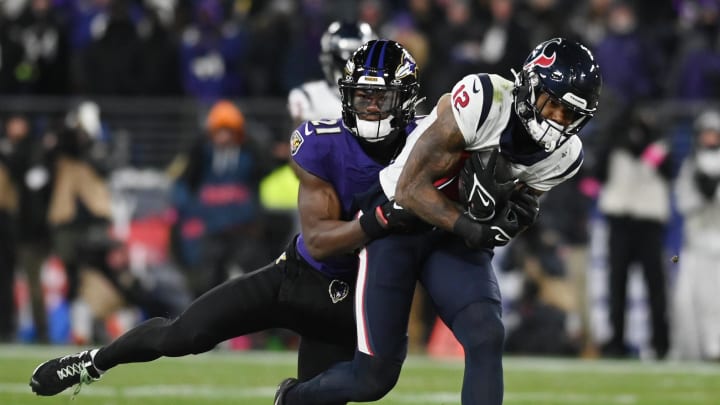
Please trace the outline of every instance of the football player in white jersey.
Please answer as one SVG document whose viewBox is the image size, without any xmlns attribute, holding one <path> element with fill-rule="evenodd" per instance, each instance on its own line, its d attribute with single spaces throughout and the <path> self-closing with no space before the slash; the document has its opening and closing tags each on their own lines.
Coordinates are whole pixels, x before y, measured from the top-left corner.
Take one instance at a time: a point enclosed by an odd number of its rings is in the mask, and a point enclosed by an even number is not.
<svg viewBox="0 0 720 405">
<path fill-rule="evenodd" d="M 407 351 L 407 320 L 416 281 L 420 281 L 428 292 L 440 317 L 450 328 L 465 351 L 465 369 L 461 400 L 463 405 L 500 405 L 503 399 L 502 351 L 505 331 L 501 318 L 501 296 L 491 263 L 494 247 L 505 244 L 537 218 L 537 196 L 576 173 L 583 161 L 582 145 L 576 134 L 596 112 L 601 85 L 599 68 L 589 50 L 580 44 L 559 37 L 542 43 L 533 50 L 513 83 L 495 75 L 469 75 L 458 82 L 449 94 L 442 96 L 434 109 L 409 136 L 405 147 L 394 163 L 380 173 L 380 181 L 385 195 L 400 205 L 389 212 L 383 209 L 366 211 L 381 223 L 391 223 L 402 206 L 437 228 L 423 233 L 392 235 L 371 242 L 361 251 L 355 301 L 358 348 L 352 362 L 339 363 L 311 380 L 301 383 L 286 379 L 278 389 L 275 404 L 329 404 L 376 401 L 388 393 L 397 382 Z M 456 178 L 461 178 L 463 185 L 459 191 L 461 205 L 449 197 Z M 500 159 L 508 162 L 507 178 L 498 180 L 495 175 Z M 464 171 L 462 162 L 471 153 Z"/>
<path fill-rule="evenodd" d="M 599 68 L 589 50 L 581 44 L 557 37 L 540 44 L 533 50 L 513 83 L 495 75 L 468 75 L 455 85 L 451 93 L 441 97 L 436 107 L 408 139 L 408 145 L 393 165 L 381 172 L 380 179 L 386 195 L 425 220 L 444 229 L 458 231 L 457 226 L 467 222 L 461 218 L 462 212 L 433 187 L 433 182 L 453 172 L 463 151 L 484 151 L 499 148 L 503 157 L 510 162 L 513 177 L 539 195 L 577 173 L 583 161 L 582 143 L 577 134 L 597 110 L 601 84 Z M 460 234 L 471 241 L 473 232 L 460 230 Z"/>
<path fill-rule="evenodd" d="M 336 21 L 330 24 L 321 39 L 321 52 L 319 59 L 326 79 L 307 82 L 291 90 L 288 96 L 288 108 L 295 127 L 305 120 L 317 120 L 325 118 L 334 118 L 342 109 L 337 81 L 342 77 L 343 69 L 347 60 L 360 46 L 373 39 L 377 39 L 369 24 L 362 22 L 356 23 Z"/>
</svg>

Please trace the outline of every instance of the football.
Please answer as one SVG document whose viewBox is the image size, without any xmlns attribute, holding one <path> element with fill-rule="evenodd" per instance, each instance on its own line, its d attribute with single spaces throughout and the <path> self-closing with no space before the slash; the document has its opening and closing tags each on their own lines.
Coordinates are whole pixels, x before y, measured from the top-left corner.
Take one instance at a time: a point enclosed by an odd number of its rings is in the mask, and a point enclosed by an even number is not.
<svg viewBox="0 0 720 405">
<path fill-rule="evenodd" d="M 509 181 L 515 179 L 514 175 L 513 177 L 511 162 L 507 159 L 503 153 L 499 153 L 497 157 L 495 171 L 495 180 L 499 182 L 504 182 Z M 483 167 L 486 168 L 489 158 L 493 150 L 491 150 L 476 152 L 474 153 L 480 153 L 482 159 Z"/>
</svg>

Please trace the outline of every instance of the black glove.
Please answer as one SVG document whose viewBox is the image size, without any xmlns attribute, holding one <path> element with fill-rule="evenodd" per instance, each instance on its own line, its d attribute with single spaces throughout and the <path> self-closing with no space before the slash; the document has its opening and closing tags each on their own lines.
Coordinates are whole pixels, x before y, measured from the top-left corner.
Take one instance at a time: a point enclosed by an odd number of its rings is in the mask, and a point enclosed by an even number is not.
<svg viewBox="0 0 720 405">
<path fill-rule="evenodd" d="M 509 200 L 515 204 L 513 209 L 520 225 L 525 228 L 532 226 L 537 220 L 539 216 L 539 197 L 528 188 L 524 187 L 513 192 Z"/>
<path fill-rule="evenodd" d="M 504 159 L 498 161 L 499 149 L 493 149 L 486 166 L 484 165 L 479 152 L 473 153 L 466 161 L 461 174 L 461 194 L 467 204 L 468 214 L 478 221 L 487 221 L 494 217 L 496 210 L 504 206 L 515 186 L 515 180 L 509 177 L 509 167 Z"/>
<path fill-rule="evenodd" d="M 696 170 L 694 177 L 695 183 L 698 188 L 701 194 L 708 200 L 712 200 L 716 194 L 717 187 L 719 182 L 720 182 L 720 178 L 711 177 L 704 173 Z"/>
<path fill-rule="evenodd" d="M 504 246 L 524 228 L 518 221 L 518 217 L 515 211 L 517 204 L 511 201 L 509 201 L 506 207 L 496 215 L 494 219 L 489 223 L 482 223 L 475 220 L 466 212 L 457 220 L 452 231 L 462 237 L 468 246 L 475 249 L 485 248 L 490 249 L 496 246 Z"/>
<path fill-rule="evenodd" d="M 403 208 L 393 200 L 389 200 L 380 206 L 376 207 L 376 215 L 381 224 L 385 228 L 392 233 L 412 233 L 424 231 L 431 229 L 431 226 L 413 214 Z"/>
<path fill-rule="evenodd" d="M 375 239 L 383 237 L 390 233 L 415 233 L 430 230 L 431 226 L 401 207 L 394 200 L 390 200 L 374 208 L 373 211 L 365 213 L 360 219 L 360 224 L 364 231 L 371 239 Z"/>
</svg>

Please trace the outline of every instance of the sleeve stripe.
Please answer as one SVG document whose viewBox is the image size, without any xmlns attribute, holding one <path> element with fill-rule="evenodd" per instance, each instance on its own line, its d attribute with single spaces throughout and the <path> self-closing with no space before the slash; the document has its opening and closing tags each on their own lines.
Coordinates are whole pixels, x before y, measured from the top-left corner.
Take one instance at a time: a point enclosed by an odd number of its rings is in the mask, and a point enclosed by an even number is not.
<svg viewBox="0 0 720 405">
<path fill-rule="evenodd" d="M 476 132 L 478 131 L 487 118 L 492 104 L 492 97 L 494 88 L 492 82 L 487 74 L 477 74 L 480 80 L 483 93 L 483 104 L 482 106 L 481 115 L 476 128 Z M 475 91 L 474 84 L 473 82 L 473 91 Z"/>
<path fill-rule="evenodd" d="M 581 150 L 579 155 L 577 159 L 561 174 L 557 176 L 555 176 L 551 179 L 565 178 L 567 176 L 568 176 L 577 170 L 583 162 L 584 158 L 584 152 Z"/>
</svg>

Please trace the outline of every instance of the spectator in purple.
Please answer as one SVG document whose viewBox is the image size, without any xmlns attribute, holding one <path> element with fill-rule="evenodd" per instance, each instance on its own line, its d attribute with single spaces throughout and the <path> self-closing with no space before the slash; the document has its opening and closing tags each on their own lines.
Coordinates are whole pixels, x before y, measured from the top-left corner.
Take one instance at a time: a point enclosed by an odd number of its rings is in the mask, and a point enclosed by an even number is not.
<svg viewBox="0 0 720 405">
<path fill-rule="evenodd" d="M 246 57 L 249 44 L 249 36 L 244 28 L 232 21 L 226 21 L 224 10 L 219 0 L 198 0 L 195 4 L 195 21 L 183 31 L 180 47 L 180 67 L 182 82 L 185 93 L 203 100 L 210 101 L 225 97 L 234 97 L 245 95 L 247 86 L 242 71 L 242 64 Z"/>
<path fill-rule="evenodd" d="M 597 46 L 595 53 L 597 62 L 603 71 L 604 94 L 615 99 L 623 105 L 628 105 L 658 95 L 660 88 L 657 81 L 663 67 L 662 56 L 657 47 L 643 36 L 638 27 L 635 10 L 628 4 L 619 1 L 613 5 L 608 16 L 608 34 Z"/>
<path fill-rule="evenodd" d="M 687 100 L 704 100 L 720 97 L 720 4 L 715 0 L 699 0 L 695 2 L 684 2 L 679 10 L 680 14 L 680 27 L 687 27 L 680 37 L 680 47 L 677 51 L 677 58 L 670 81 L 670 95 Z"/>
</svg>

